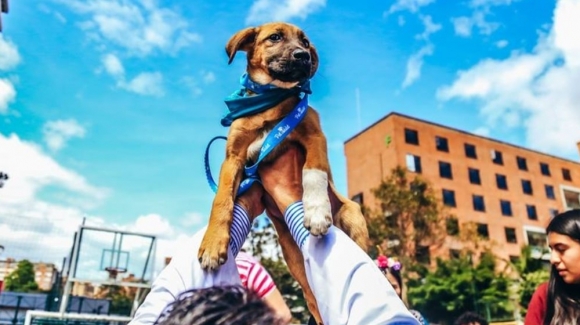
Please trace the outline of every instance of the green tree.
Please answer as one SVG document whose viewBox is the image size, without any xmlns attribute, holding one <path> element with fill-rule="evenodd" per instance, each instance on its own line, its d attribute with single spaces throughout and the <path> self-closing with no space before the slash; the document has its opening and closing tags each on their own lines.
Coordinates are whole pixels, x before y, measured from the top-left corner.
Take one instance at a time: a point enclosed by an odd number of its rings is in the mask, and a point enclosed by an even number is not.
<svg viewBox="0 0 580 325">
<path fill-rule="evenodd" d="M 451 324 L 458 316 L 467 311 L 475 311 L 495 320 L 512 318 L 513 308 L 509 298 L 511 280 L 505 273 L 496 271 L 496 261 L 491 252 L 486 251 L 480 255 L 477 265 L 473 260 L 472 255 L 463 254 L 458 258 L 447 260 L 438 259 L 436 268 L 426 273 L 423 278 L 409 280 L 408 298 L 412 306 L 424 313 L 430 321 Z"/>
<path fill-rule="evenodd" d="M 38 285 L 35 280 L 35 275 L 34 266 L 29 260 L 23 260 L 17 263 L 17 268 L 6 277 L 5 282 L 5 291 L 22 292 L 34 292 L 38 291 Z"/>
<path fill-rule="evenodd" d="M 518 287 L 518 293 L 520 312 L 523 316 L 526 314 L 528 305 L 533 294 L 539 285 L 549 280 L 549 274 L 546 262 L 539 258 L 533 254 L 533 248 L 530 246 L 523 246 L 521 252 L 520 257 L 515 261 L 511 263 L 512 268 L 517 272 L 516 284 Z M 546 251 L 542 251 L 541 254 L 546 253 Z"/>
<path fill-rule="evenodd" d="M 391 256 L 398 256 L 407 266 L 415 263 L 417 253 L 420 247 L 437 247 L 443 244 L 446 236 L 445 229 L 445 221 L 442 208 L 429 182 L 418 176 L 409 177 L 405 169 L 399 166 L 392 170 L 389 177 L 382 182 L 373 192 L 379 207 L 374 209 L 367 207 L 363 208 L 367 220 L 372 249 L 378 246 L 384 252 Z M 377 251 L 371 251 L 371 255 L 376 255 Z"/>
<path fill-rule="evenodd" d="M 294 319 L 301 323 L 306 323 L 310 315 L 308 311 L 301 287 L 298 283 L 291 275 L 286 264 L 283 259 L 276 232 L 270 220 L 266 218 L 259 218 L 254 224 L 248 237 L 247 242 L 248 252 L 255 257 L 259 259 L 264 268 L 269 272 L 282 295 L 291 312 Z"/>
<path fill-rule="evenodd" d="M 98 298 L 111 300 L 111 304 L 109 309 L 109 313 L 113 315 L 124 315 L 129 316 L 131 311 L 134 297 L 134 293 L 128 287 L 124 287 L 113 285 L 101 285 L 99 288 L 99 292 L 97 295 Z"/>
</svg>

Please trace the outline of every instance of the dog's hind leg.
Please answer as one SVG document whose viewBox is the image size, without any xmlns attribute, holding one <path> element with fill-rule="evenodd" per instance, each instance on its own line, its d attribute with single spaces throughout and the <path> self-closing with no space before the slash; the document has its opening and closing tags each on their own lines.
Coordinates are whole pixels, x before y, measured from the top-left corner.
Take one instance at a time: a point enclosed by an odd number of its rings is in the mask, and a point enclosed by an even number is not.
<svg viewBox="0 0 580 325">
<path fill-rule="evenodd" d="M 315 319 L 318 325 L 323 323 L 320 315 L 315 297 L 308 283 L 304 265 L 304 259 L 301 251 L 291 235 L 286 223 L 268 214 L 269 217 L 275 227 L 280 245 L 282 249 L 283 256 L 289 269 L 291 276 L 297 281 L 301 287 L 307 304 L 308 309 Z"/>
<path fill-rule="evenodd" d="M 334 215 L 334 225 L 344 231 L 363 251 L 367 252 L 369 243 L 369 235 L 366 220 L 362 212 L 359 204 L 341 195 L 336 189 L 332 181 L 329 181 L 328 194 L 332 202 Z"/>
</svg>

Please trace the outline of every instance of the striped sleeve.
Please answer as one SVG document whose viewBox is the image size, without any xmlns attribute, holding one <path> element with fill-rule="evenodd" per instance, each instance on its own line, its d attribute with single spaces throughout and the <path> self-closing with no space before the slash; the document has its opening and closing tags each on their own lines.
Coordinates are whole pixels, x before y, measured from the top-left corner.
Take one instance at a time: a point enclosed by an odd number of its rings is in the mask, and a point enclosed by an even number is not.
<svg viewBox="0 0 580 325">
<path fill-rule="evenodd" d="M 259 297 L 263 298 L 264 297 L 275 289 L 275 284 L 272 278 L 265 268 L 252 258 L 244 258 L 244 256 L 238 255 L 236 262 L 242 285 L 248 289 L 257 293 Z"/>
</svg>

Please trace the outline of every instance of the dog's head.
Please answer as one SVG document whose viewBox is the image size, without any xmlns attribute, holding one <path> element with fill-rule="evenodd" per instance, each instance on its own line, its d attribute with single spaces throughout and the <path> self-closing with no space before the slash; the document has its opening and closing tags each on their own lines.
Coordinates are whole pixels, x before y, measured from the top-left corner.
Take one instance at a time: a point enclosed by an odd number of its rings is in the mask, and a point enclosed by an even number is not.
<svg viewBox="0 0 580 325">
<path fill-rule="evenodd" d="M 230 64 L 239 50 L 246 51 L 248 64 L 247 68 L 250 78 L 254 81 L 261 84 L 272 84 L 282 88 L 290 88 L 312 77 L 318 68 L 318 56 L 316 50 L 302 30 L 293 25 L 285 23 L 269 23 L 258 27 L 246 28 L 233 35 L 226 45 L 226 50 Z"/>
</svg>

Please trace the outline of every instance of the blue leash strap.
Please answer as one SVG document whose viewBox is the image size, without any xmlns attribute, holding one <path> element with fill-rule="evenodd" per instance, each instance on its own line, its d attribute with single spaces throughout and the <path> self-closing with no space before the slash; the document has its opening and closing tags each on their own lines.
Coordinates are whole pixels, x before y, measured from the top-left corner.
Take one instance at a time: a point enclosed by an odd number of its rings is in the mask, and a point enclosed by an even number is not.
<svg viewBox="0 0 580 325">
<path fill-rule="evenodd" d="M 236 195 L 239 196 L 245 192 L 256 182 L 260 182 L 257 171 L 260 162 L 278 145 L 286 138 L 305 117 L 308 107 L 308 95 L 304 94 L 303 98 L 299 102 L 292 111 L 279 122 L 269 133 L 263 143 L 257 161 L 251 166 L 245 166 L 244 171 L 245 177 L 240 184 Z M 216 193 L 218 187 L 211 174 L 209 163 L 209 150 L 213 142 L 218 139 L 228 140 L 223 136 L 215 136 L 208 144 L 205 151 L 204 161 L 207 180 L 212 190 Z"/>
<path fill-rule="evenodd" d="M 212 176 L 209 161 L 209 151 L 212 144 L 215 140 L 222 139 L 227 141 L 227 138 L 224 136 L 217 136 L 213 138 L 212 138 L 206 147 L 204 158 L 204 162 L 205 168 L 206 177 L 210 187 L 214 193 L 217 192 L 217 187 L 218 187 Z"/>
<path fill-rule="evenodd" d="M 308 96 L 306 93 L 294 109 L 270 131 L 263 143 L 261 147 L 259 157 L 253 166 L 245 167 L 245 174 L 248 176 L 256 175 L 259 163 L 281 142 L 287 137 L 303 119 L 306 114 L 308 106 Z"/>
</svg>

